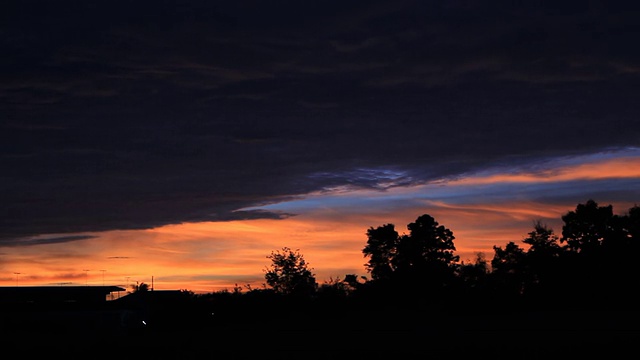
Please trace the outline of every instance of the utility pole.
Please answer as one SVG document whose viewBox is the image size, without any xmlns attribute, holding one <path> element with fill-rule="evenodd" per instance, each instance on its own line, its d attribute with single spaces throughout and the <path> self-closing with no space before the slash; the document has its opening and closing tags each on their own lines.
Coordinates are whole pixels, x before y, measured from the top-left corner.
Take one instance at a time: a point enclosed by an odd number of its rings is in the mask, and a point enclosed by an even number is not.
<svg viewBox="0 0 640 360">
<path fill-rule="evenodd" d="M 83 269 L 83 270 L 85 273 L 85 286 L 88 286 L 88 272 L 91 270 L 87 269 Z"/>
<path fill-rule="evenodd" d="M 13 273 L 16 275 L 16 286 L 19 286 L 19 275 L 22 273 L 16 272 Z"/>
<path fill-rule="evenodd" d="M 102 272 L 102 285 L 105 286 L 104 277 L 104 275 L 106 271 L 105 269 L 101 269 L 100 271 Z"/>
</svg>

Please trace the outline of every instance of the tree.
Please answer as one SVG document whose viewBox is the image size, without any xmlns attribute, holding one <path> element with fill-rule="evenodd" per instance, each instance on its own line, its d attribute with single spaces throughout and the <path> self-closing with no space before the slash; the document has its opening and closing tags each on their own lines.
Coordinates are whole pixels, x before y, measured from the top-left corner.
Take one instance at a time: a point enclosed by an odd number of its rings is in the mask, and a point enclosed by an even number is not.
<svg viewBox="0 0 640 360">
<path fill-rule="evenodd" d="M 399 236 L 392 223 L 375 228 L 370 228 L 367 232 L 368 239 L 367 244 L 363 250 L 365 257 L 370 257 L 367 268 L 374 280 L 388 279 L 392 278 L 396 280 L 427 280 L 433 283 L 441 283 L 448 280 L 447 277 L 454 275 L 455 264 L 460 258 L 454 254 L 455 249 L 453 232 L 440 224 L 430 215 L 425 214 L 418 217 L 415 222 L 410 223 L 407 227 L 410 233 L 406 235 Z"/>
<path fill-rule="evenodd" d="M 568 271 L 568 283 L 572 285 L 571 292 L 574 300 L 580 298 L 590 298 L 596 301 L 604 301 L 618 286 L 618 281 L 621 275 L 619 268 L 620 256 L 625 254 L 619 238 L 623 232 L 616 230 L 618 219 L 613 215 L 612 206 L 600 206 L 594 201 L 590 199 L 584 204 L 578 204 L 575 210 L 567 213 L 561 218 L 564 222 L 561 241 L 566 242 L 570 256 L 565 257 L 563 263 Z"/>
<path fill-rule="evenodd" d="M 418 217 L 415 222 L 408 224 L 409 235 L 403 235 L 398 242 L 396 257 L 391 262 L 397 272 L 414 277 L 418 277 L 435 282 L 447 281 L 454 273 L 456 264 L 460 257 L 455 255 L 454 236 L 452 231 L 441 225 L 431 215 L 425 214 Z"/>
<path fill-rule="evenodd" d="M 479 286 L 484 282 L 487 275 L 490 271 L 488 262 L 484 253 L 482 252 L 477 252 L 474 262 L 470 263 L 466 263 L 462 262 L 457 270 L 458 276 L 462 282 L 468 284 L 468 287 L 471 288 Z"/>
<path fill-rule="evenodd" d="M 629 209 L 627 214 L 614 217 L 614 237 L 615 241 L 607 244 L 606 251 L 608 256 L 605 259 L 608 265 L 607 268 L 611 274 L 607 283 L 611 285 L 610 292 L 615 293 L 617 299 L 620 299 L 630 305 L 635 303 L 637 282 L 640 277 L 640 269 L 637 264 L 637 255 L 640 250 L 640 207 L 636 205 Z"/>
<path fill-rule="evenodd" d="M 330 279 L 323 284 L 319 286 L 318 292 L 325 297 L 345 298 L 355 292 L 363 284 L 359 282 L 358 276 L 354 274 L 348 274 L 343 277 L 345 278 L 335 277 L 337 278 L 330 277 Z M 366 277 L 359 277 L 365 281 L 366 281 Z"/>
<path fill-rule="evenodd" d="M 539 220 L 534 223 L 534 228 L 523 241 L 529 248 L 524 259 L 520 260 L 525 262 L 521 268 L 525 273 L 523 277 L 527 282 L 525 285 L 525 291 L 531 300 L 537 299 L 548 298 L 553 294 L 556 301 L 560 295 L 567 287 L 568 280 L 567 276 L 569 271 L 573 271 L 572 267 L 568 267 L 561 262 L 567 258 L 563 255 L 567 255 L 566 249 L 559 244 L 559 237 L 555 234 L 553 229 Z M 539 308 L 549 305 L 544 301 L 533 301 L 531 305 Z"/>
<path fill-rule="evenodd" d="M 636 205 L 634 207 L 630 208 L 626 217 L 627 220 L 626 227 L 628 231 L 630 239 L 631 239 L 636 243 L 640 242 L 640 206 Z"/>
<path fill-rule="evenodd" d="M 544 258 L 561 256 L 562 248 L 559 242 L 559 237 L 555 234 L 553 229 L 544 224 L 539 220 L 534 223 L 534 230 L 528 233 L 528 237 L 523 240 L 524 243 L 529 245 L 528 253 Z"/>
<path fill-rule="evenodd" d="M 591 254 L 598 251 L 602 243 L 610 239 L 613 215 L 612 206 L 600 206 L 594 201 L 590 199 L 584 204 L 578 204 L 575 210 L 569 212 L 562 216 L 564 223 L 562 234 L 561 242 L 566 242 L 569 249 L 574 252 Z"/>
<path fill-rule="evenodd" d="M 277 293 L 288 295 L 311 295 L 316 291 L 317 287 L 315 276 L 302 254 L 297 250 L 292 250 L 288 247 L 284 247 L 280 250 L 271 252 L 267 257 L 273 261 L 271 265 L 265 269 L 265 279 L 267 284 Z"/>
<path fill-rule="evenodd" d="M 135 285 L 133 285 L 131 286 L 133 290 L 133 292 L 145 292 L 149 290 L 149 285 L 143 282 L 140 283 Z"/>
<path fill-rule="evenodd" d="M 371 279 L 376 280 L 389 279 L 393 273 L 392 260 L 396 255 L 399 237 L 399 235 L 393 224 L 385 224 L 374 229 L 373 227 L 369 228 L 366 234 L 368 238 L 366 247 L 362 251 L 365 257 L 371 257 L 366 265 L 367 271 L 371 273 Z"/>
<path fill-rule="evenodd" d="M 483 252 L 478 252 L 477 251 L 475 261 L 466 263 L 463 261 L 457 268 L 457 276 L 464 292 L 465 301 L 469 302 L 469 300 L 479 305 L 478 302 L 480 296 L 484 296 L 487 291 L 487 283 L 490 272 L 490 266 Z"/>
<path fill-rule="evenodd" d="M 512 241 L 507 243 L 504 249 L 499 246 L 493 246 L 494 254 L 491 264 L 492 269 L 491 276 L 495 289 L 503 294 L 505 300 L 513 296 L 520 297 L 523 293 L 526 285 L 528 281 L 527 276 L 528 272 L 525 267 L 526 262 L 525 260 L 526 254 L 525 250 Z"/>
</svg>

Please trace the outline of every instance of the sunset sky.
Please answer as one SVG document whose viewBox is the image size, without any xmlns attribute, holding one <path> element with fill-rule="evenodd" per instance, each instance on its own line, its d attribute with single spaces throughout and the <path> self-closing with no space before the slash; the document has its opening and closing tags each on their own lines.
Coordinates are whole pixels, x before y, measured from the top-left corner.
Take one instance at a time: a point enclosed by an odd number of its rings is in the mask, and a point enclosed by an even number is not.
<svg viewBox="0 0 640 360">
<path fill-rule="evenodd" d="M 130 285 L 144 282 L 158 289 L 184 289 L 203 293 L 240 286 L 262 287 L 269 254 L 286 246 L 301 251 L 320 283 L 349 274 L 367 276 L 363 254 L 367 228 L 392 223 L 401 234 L 419 215 L 428 214 L 454 232 L 456 252 L 465 261 L 473 261 L 479 251 L 492 258 L 494 246 L 522 240 L 539 219 L 561 234 L 561 216 L 589 198 L 621 215 L 640 202 L 640 47 L 640 5 L 593 1 L 244 1 L 61 1 L 5 0 L 0 7 L 0 141 L 0 286 L 47 285 Z"/>
</svg>

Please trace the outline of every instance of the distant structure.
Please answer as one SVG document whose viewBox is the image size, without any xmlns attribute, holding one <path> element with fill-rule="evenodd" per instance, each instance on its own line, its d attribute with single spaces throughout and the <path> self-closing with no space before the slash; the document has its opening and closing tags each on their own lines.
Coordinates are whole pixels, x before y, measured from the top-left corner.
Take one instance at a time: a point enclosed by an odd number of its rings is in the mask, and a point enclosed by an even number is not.
<svg viewBox="0 0 640 360">
<path fill-rule="evenodd" d="M 39 305 L 68 304 L 82 304 L 87 305 L 105 303 L 107 300 L 107 296 L 115 292 L 125 291 L 126 289 L 116 286 L 16 286 L 14 287 L 0 287 L 0 304 L 5 305 L 11 304 L 18 305 L 24 305 L 28 304 Z"/>
<path fill-rule="evenodd" d="M 3 341 L 9 336 L 16 342 L 28 339 L 39 339 L 32 344 L 45 347 L 64 343 L 68 340 L 100 341 L 100 346 L 104 346 L 103 336 L 120 336 L 130 334 L 141 334 L 154 329 L 172 329 L 177 325 L 184 314 L 190 311 L 189 305 L 190 293 L 182 290 L 138 290 L 114 299 L 113 294 L 126 291 L 122 286 L 84 286 L 22 286 L 0 287 L 0 323 Z"/>
</svg>

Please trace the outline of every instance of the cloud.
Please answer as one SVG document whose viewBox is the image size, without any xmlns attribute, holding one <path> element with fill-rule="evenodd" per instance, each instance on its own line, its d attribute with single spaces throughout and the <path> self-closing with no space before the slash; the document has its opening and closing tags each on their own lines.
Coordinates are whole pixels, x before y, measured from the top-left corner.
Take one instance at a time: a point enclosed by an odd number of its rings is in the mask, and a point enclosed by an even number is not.
<svg viewBox="0 0 640 360">
<path fill-rule="evenodd" d="M 17 246 L 28 246 L 43 245 L 63 243 L 78 241 L 96 238 L 98 236 L 90 235 L 65 235 L 61 236 L 54 237 L 46 236 L 41 236 L 29 238 L 16 239 L 12 239 L 2 242 L 2 246 L 12 247 Z"/>
<path fill-rule="evenodd" d="M 36 11 L 25 2 L 10 2 L 6 7 L 7 20 L 0 42 L 7 54 L 0 61 L 3 80 L 0 91 L 0 159 L 1 241 L 7 244 L 44 234 L 72 234 L 121 229 L 147 229 L 168 224 L 248 218 L 286 218 L 291 213 L 245 212 L 247 208 L 287 201 L 330 189 L 389 188 L 411 186 L 445 178 L 461 177 L 487 168 L 537 164 L 544 160 L 639 146 L 638 105 L 634 90 L 640 79 L 632 64 L 638 63 L 638 52 L 632 47 L 637 9 L 594 8 L 575 2 L 573 8 L 544 3 L 523 8 L 479 2 L 371 2 L 367 4 L 332 2 L 319 4 L 246 2 L 218 4 L 202 1 L 175 3 L 115 2 L 106 7 L 89 1 L 76 4 L 39 4 Z"/>
<path fill-rule="evenodd" d="M 601 199 L 631 208 L 640 195 L 637 190 L 640 177 L 640 166 L 636 166 L 640 159 L 639 148 L 626 149 L 579 156 L 547 159 L 543 162 L 518 166 L 485 168 L 481 171 L 429 181 L 408 183 L 403 186 L 380 187 L 376 186 L 342 187 L 328 188 L 306 196 L 250 208 L 246 210 L 278 211 L 296 213 L 305 213 L 335 208 L 347 209 L 352 213 L 387 210 L 391 212 L 424 207 L 431 208 L 471 208 L 498 209 L 502 212 L 533 213 L 521 203 L 546 204 L 551 209 L 545 212 L 547 217 L 559 208 L 573 205 L 590 199 Z M 354 180 L 342 183 L 358 182 L 362 176 L 358 173 L 353 173 Z M 384 183 L 388 180 L 382 176 L 376 176 L 377 180 Z M 535 212 L 540 213 L 542 205 L 537 205 Z M 519 210 L 512 207 L 514 203 L 520 203 Z M 402 174 L 387 170 L 386 174 Z M 629 208 L 617 209 L 624 212 Z"/>
</svg>

